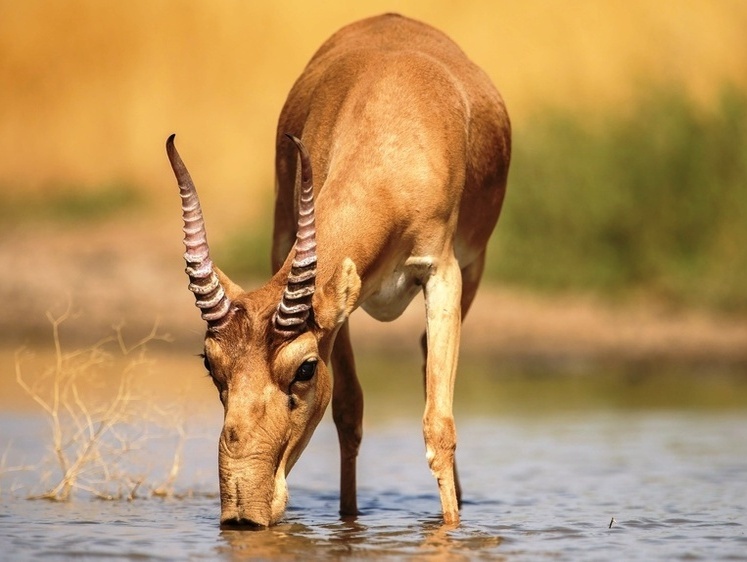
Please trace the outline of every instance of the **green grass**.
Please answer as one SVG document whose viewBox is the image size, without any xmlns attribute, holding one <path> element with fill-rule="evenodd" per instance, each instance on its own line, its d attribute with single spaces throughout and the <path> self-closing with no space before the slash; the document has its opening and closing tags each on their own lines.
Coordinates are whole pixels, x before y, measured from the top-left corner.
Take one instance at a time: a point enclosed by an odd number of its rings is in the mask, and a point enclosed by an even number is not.
<svg viewBox="0 0 747 562">
<path fill-rule="evenodd" d="M 241 229 L 216 246 L 214 253 L 216 262 L 222 270 L 235 280 L 251 280 L 257 282 L 263 282 L 271 277 L 271 257 L 272 224 L 268 221 L 262 221 L 258 223 L 254 223 L 251 228 Z"/>
<path fill-rule="evenodd" d="M 614 298 L 644 291 L 677 305 L 691 305 L 747 312 L 747 95 L 726 86 L 714 107 L 702 108 L 673 86 L 669 89 L 650 89 L 634 104 L 606 114 L 584 117 L 548 110 L 514 133 L 514 156 L 504 212 L 490 247 L 489 280 L 549 291 L 591 291 Z"/>
<path fill-rule="evenodd" d="M 87 223 L 107 219 L 123 211 L 135 208 L 142 204 L 141 190 L 129 184 L 121 182 L 113 182 L 94 188 L 70 186 L 52 188 L 41 194 L 9 197 L 0 208 L 0 219 L 3 224 L 9 225 L 32 221 L 49 221 L 61 223 Z"/>
</svg>

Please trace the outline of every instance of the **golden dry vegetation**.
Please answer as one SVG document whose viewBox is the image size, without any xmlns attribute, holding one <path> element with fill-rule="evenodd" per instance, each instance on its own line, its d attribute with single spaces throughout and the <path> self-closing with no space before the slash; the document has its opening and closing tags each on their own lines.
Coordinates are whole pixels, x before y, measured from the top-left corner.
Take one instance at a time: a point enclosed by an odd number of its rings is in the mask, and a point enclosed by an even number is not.
<svg viewBox="0 0 747 562">
<path fill-rule="evenodd" d="M 387 11 L 396 11 L 427 21 L 447 32 L 491 75 L 506 99 L 516 127 L 539 106 L 558 105 L 584 112 L 590 107 L 623 103 L 644 81 L 673 80 L 680 81 L 706 103 L 726 80 L 747 84 L 747 3 L 737 0 L 627 0 L 552 2 L 547 0 L 509 1 L 428 1 L 422 0 L 312 3 L 296 0 L 280 2 L 168 0 L 115 2 L 96 0 L 0 0 L 0 187 L 9 194 L 73 186 L 92 190 L 115 179 L 146 189 L 148 201 L 171 201 L 170 177 L 162 146 L 167 135 L 177 131 L 180 145 L 211 205 L 226 217 L 215 230 L 252 218 L 258 208 L 249 196 L 233 202 L 248 191 L 266 198 L 272 190 L 272 158 L 275 121 L 288 89 L 310 56 L 325 38 L 348 21 Z"/>
<path fill-rule="evenodd" d="M 16 266 L 1 288 L 5 310 L 0 326 L 6 346 L 47 337 L 45 311 L 72 300 L 91 341 L 111 324 L 123 320 L 134 327 L 149 327 L 157 316 L 191 350 L 198 350 L 202 326 L 183 277 L 176 191 L 163 146 L 167 135 L 176 131 L 180 148 L 200 188 L 213 242 L 221 240 L 245 223 L 264 222 L 272 190 L 275 123 L 286 94 L 308 59 L 325 38 L 349 21 L 392 10 L 429 22 L 447 32 L 491 75 L 506 99 L 516 131 L 549 105 L 583 116 L 599 110 L 625 112 L 625 103 L 654 83 L 678 84 L 706 108 L 728 83 L 747 88 L 747 2 L 740 0 L 574 0 L 376 1 L 360 2 L 141 0 L 118 2 L 103 0 L 0 0 L 0 191 L 20 209 L 30 193 L 37 201 L 31 215 L 57 192 L 96 192 L 115 181 L 133 187 L 144 204 L 127 214 L 73 228 L 53 221 L 16 222 L 2 234 L 0 261 Z M 582 300 L 577 306 L 500 293 L 485 296 L 484 304 L 499 300 L 505 323 L 490 330 L 500 338 L 477 344 L 503 354 L 535 341 L 537 350 L 595 346 L 613 354 L 655 341 L 654 356 L 666 348 L 697 347 L 703 330 L 717 339 L 702 354 L 722 354 L 721 342 L 726 341 L 738 361 L 743 361 L 744 323 L 713 323 L 709 318 L 679 322 L 648 308 L 644 320 L 654 322 L 655 339 L 647 337 L 635 310 L 623 318 Z M 647 339 L 631 343 L 600 326 L 616 326 Z M 581 327 L 573 323 L 591 313 L 597 314 Z M 421 328 L 404 322 L 407 333 Z"/>
</svg>

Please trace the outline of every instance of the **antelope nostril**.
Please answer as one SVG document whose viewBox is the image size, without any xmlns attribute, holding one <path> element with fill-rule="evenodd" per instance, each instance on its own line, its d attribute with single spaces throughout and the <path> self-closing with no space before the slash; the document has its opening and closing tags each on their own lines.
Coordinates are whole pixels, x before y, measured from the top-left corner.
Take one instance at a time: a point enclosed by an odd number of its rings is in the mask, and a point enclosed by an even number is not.
<svg viewBox="0 0 747 562">
<path fill-rule="evenodd" d="M 235 427 L 227 427 L 224 432 L 225 436 L 225 439 L 228 444 L 234 444 L 238 442 L 240 438 L 239 433 Z"/>
</svg>

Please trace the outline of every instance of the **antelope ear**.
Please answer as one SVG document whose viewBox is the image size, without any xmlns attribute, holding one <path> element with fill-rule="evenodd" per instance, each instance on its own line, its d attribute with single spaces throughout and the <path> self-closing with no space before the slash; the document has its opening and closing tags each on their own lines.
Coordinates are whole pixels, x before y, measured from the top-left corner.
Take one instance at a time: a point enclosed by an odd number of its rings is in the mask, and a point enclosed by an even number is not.
<svg viewBox="0 0 747 562">
<path fill-rule="evenodd" d="M 317 320 L 321 325 L 331 329 L 343 323 L 356 307 L 361 288 L 361 281 L 354 263 L 350 258 L 346 258 L 331 279 L 325 286 L 323 291 L 325 300 L 327 306 L 323 307 L 324 315 L 317 315 Z M 319 308 L 314 306 L 315 316 Z"/>
<path fill-rule="evenodd" d="M 244 293 L 243 289 L 235 283 L 225 274 L 217 267 L 213 266 L 213 268 L 217 275 L 220 283 L 229 299 L 232 301 L 236 300 L 240 295 Z"/>
</svg>

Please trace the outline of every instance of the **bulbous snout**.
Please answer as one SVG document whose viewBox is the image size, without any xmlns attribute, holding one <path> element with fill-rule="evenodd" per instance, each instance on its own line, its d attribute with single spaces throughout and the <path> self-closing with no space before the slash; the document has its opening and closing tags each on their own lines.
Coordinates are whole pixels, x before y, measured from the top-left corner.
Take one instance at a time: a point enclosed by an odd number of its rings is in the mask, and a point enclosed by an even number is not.
<svg viewBox="0 0 747 562">
<path fill-rule="evenodd" d="M 239 428 L 228 422 L 224 427 L 219 444 L 219 476 L 221 503 L 221 527 L 262 528 L 277 523 L 284 513 L 288 498 L 284 464 L 282 454 L 285 448 L 282 443 L 267 443 L 248 436 L 247 427 Z"/>
<path fill-rule="evenodd" d="M 244 483 L 244 487 L 237 487 L 233 493 L 226 493 L 222 489 L 221 496 L 221 526 L 262 527 L 267 527 L 276 523 L 282 518 L 287 501 L 287 492 L 284 486 L 268 500 L 260 495 L 263 495 Z"/>
<path fill-rule="evenodd" d="M 221 526 L 252 528 L 266 527 L 277 523 L 283 516 L 288 498 L 287 487 L 283 470 L 276 469 L 264 462 L 260 463 L 233 459 L 220 459 L 219 464 L 221 507 Z"/>
</svg>

